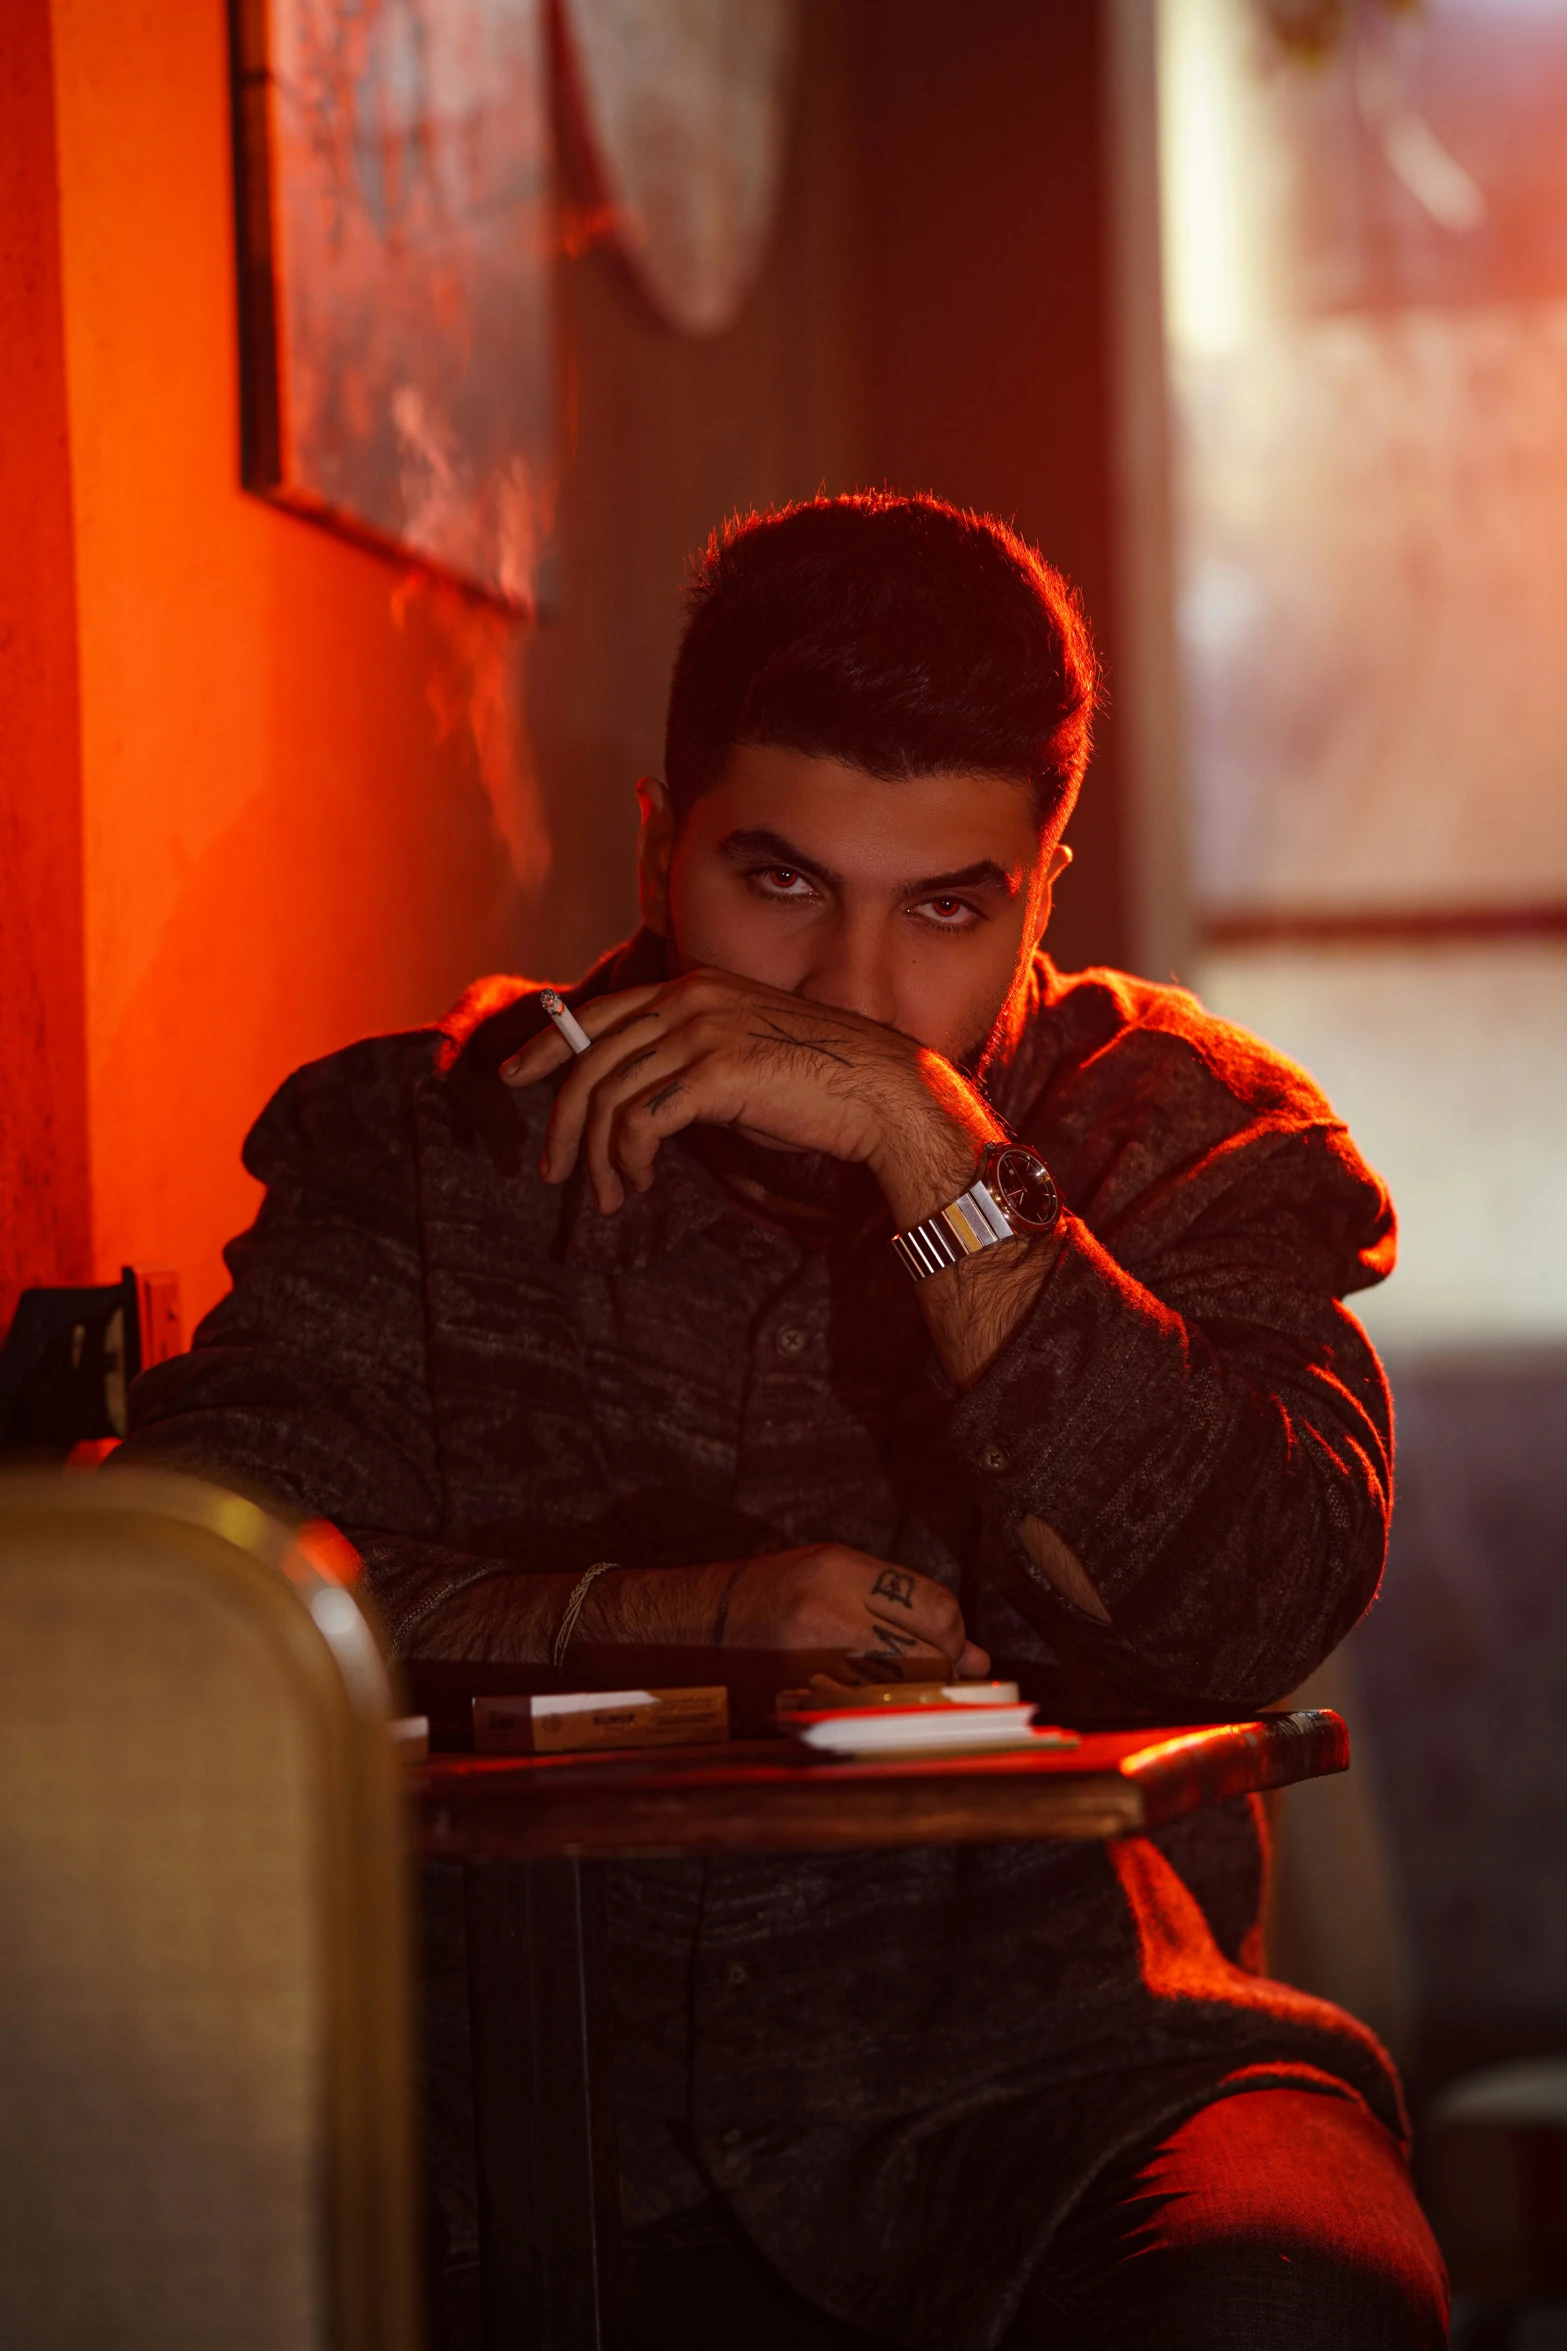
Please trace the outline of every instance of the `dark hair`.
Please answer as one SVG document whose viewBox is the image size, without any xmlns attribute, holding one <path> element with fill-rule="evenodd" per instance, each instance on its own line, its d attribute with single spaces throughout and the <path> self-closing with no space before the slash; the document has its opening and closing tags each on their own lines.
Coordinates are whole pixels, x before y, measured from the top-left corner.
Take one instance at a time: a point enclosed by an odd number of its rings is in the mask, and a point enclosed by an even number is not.
<svg viewBox="0 0 1567 2351">
<path fill-rule="evenodd" d="M 1033 787 L 1042 825 L 1062 822 L 1071 810 L 1089 755 L 1100 671 L 1077 595 L 1057 571 L 1007 525 L 929 496 L 873 492 L 812 500 L 728 520 L 692 564 L 686 627 L 673 672 L 666 729 L 665 776 L 678 819 L 719 777 L 734 747 L 769 743 L 836 758 L 888 779 L 924 772 L 989 772 L 1015 776 Z"/>
</svg>

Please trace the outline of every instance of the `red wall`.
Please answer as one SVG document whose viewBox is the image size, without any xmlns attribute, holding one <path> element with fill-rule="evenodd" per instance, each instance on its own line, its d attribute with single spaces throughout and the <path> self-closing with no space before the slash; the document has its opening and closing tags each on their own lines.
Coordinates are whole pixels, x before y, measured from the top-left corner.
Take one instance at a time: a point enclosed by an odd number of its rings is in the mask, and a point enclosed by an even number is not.
<svg viewBox="0 0 1567 2351">
<path fill-rule="evenodd" d="M 537 823 L 530 829 L 521 722 L 509 743 L 505 678 L 518 653 L 507 623 L 261 503 L 240 490 L 228 77 L 224 11 L 209 0 L 56 0 L 54 15 L 78 609 L 86 963 L 86 1057 L 94 1252 L 101 1279 L 126 1258 L 178 1267 L 191 1313 L 221 1290 L 220 1241 L 250 1220 L 256 1192 L 237 1162 L 240 1137 L 272 1087 L 296 1064 L 360 1033 L 430 1018 L 477 972 L 512 960 L 519 899 L 543 865 Z M 524 874 L 514 871 L 486 793 L 485 754 L 494 791 L 520 808 Z"/>
<path fill-rule="evenodd" d="M 0 348 L 4 348 L 5 412 L 0 437 L 0 1330 L 25 1282 L 86 1280 L 90 1261 L 81 885 L 81 819 L 73 565 L 50 34 L 46 9 L 15 0 L 0 13 Z"/>
</svg>

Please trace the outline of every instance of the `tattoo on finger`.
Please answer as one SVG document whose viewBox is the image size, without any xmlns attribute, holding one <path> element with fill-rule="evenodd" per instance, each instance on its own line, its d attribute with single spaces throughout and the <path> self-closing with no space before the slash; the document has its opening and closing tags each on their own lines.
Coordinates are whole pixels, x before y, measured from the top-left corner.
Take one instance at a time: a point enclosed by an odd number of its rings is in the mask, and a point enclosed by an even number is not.
<svg viewBox="0 0 1567 2351">
<path fill-rule="evenodd" d="M 922 1645 L 917 1636 L 905 1630 L 878 1622 L 874 1630 L 874 1644 L 876 1651 L 884 1655 L 903 1656 Z"/>
<path fill-rule="evenodd" d="M 889 1566 L 881 1569 L 872 1587 L 872 1597 L 881 1597 L 912 1610 L 914 1603 L 915 1582 L 912 1574 Z"/>
<path fill-rule="evenodd" d="M 647 1109 L 650 1114 L 657 1114 L 670 1105 L 684 1090 L 681 1081 L 675 1079 L 648 1100 Z"/>
</svg>

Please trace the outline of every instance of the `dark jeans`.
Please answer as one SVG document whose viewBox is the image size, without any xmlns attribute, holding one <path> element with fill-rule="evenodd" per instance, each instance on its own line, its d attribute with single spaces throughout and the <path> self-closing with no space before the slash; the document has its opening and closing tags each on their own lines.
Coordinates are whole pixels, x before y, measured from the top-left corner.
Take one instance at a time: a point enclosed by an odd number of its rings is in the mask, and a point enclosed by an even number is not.
<svg viewBox="0 0 1567 2351">
<path fill-rule="evenodd" d="M 1057 2235 L 1002 2351 L 1436 2351 L 1447 2342 L 1447 2286 L 1441 2260 L 1393 2140 L 1361 2107 L 1309 2091 L 1263 2090 L 1223 2098 L 1098 2181 Z M 628 2242 L 628 2351 L 862 2351 L 872 2339 L 810 2307 L 761 2259 L 719 2207 L 711 2204 L 634 2234 Z"/>
</svg>

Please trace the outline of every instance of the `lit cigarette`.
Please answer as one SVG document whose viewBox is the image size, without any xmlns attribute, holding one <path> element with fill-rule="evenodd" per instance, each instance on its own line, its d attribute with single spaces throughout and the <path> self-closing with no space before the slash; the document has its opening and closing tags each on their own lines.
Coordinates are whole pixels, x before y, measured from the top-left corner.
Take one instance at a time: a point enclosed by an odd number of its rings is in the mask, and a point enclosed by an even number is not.
<svg viewBox="0 0 1567 2351">
<path fill-rule="evenodd" d="M 546 1013 L 574 1052 L 580 1054 L 588 1049 L 592 1041 L 588 1034 L 557 992 L 551 989 L 541 991 L 540 1000 Z"/>
</svg>

